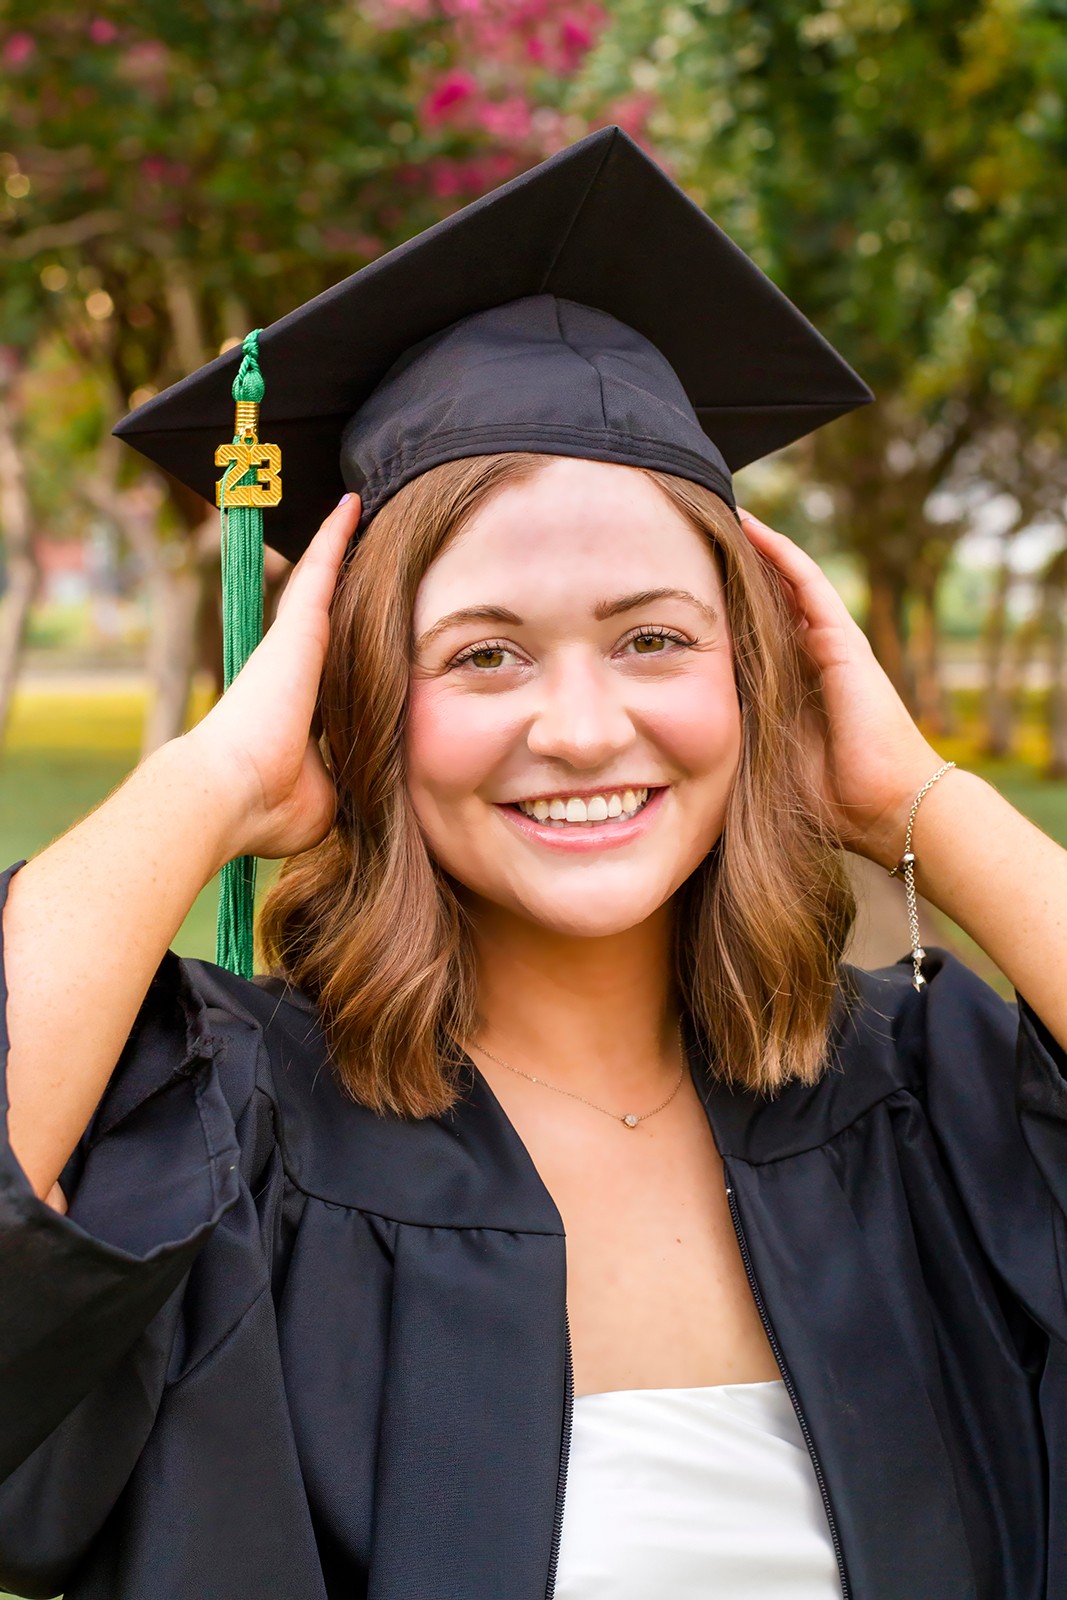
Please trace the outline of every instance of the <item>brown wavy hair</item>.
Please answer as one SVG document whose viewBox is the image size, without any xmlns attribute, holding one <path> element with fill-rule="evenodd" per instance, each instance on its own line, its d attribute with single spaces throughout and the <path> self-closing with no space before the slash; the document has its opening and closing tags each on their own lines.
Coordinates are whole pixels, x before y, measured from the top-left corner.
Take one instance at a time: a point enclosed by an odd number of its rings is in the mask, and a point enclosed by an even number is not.
<svg viewBox="0 0 1067 1600">
<path fill-rule="evenodd" d="M 351 1096 L 378 1111 L 418 1118 L 440 1113 L 455 1100 L 461 1042 L 478 1030 L 471 938 L 454 888 L 427 848 L 407 794 L 404 748 L 413 609 L 418 585 L 431 563 L 490 496 L 537 473 L 552 458 L 518 453 L 465 459 L 438 466 L 408 484 L 378 513 L 339 579 L 332 607 L 330 642 L 320 695 L 324 746 L 338 792 L 337 820 L 321 845 L 288 860 L 263 905 L 258 929 L 266 963 L 317 1002 L 337 1072 Z M 771 1095 L 792 1079 L 813 1083 L 823 1069 L 841 958 L 855 911 L 840 852 L 823 821 L 800 733 L 812 707 L 793 619 L 778 582 L 719 497 L 691 482 L 648 470 L 665 497 L 713 547 L 722 576 L 742 721 L 742 749 L 720 840 L 676 896 L 675 961 L 679 991 L 719 1073 L 742 1086 Z"/>
</svg>

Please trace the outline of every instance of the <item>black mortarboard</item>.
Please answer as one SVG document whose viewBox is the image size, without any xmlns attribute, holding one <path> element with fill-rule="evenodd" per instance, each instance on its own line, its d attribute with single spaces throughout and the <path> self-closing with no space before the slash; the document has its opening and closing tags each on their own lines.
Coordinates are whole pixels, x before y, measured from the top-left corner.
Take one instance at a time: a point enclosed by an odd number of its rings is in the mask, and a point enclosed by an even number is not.
<svg viewBox="0 0 1067 1600">
<path fill-rule="evenodd" d="M 608 128 L 585 139 L 399 247 L 260 333 L 259 359 L 266 388 L 259 424 L 264 437 L 282 448 L 284 496 L 266 518 L 266 542 L 295 559 L 346 486 L 364 493 L 366 519 L 405 482 L 440 461 L 504 450 L 531 450 L 653 467 L 704 483 L 732 503 L 730 472 L 872 399 L 865 384 L 767 278 L 619 128 Z M 233 349 L 120 421 L 115 433 L 205 498 L 215 500 L 215 448 L 233 429 L 231 388 L 243 354 Z"/>
</svg>

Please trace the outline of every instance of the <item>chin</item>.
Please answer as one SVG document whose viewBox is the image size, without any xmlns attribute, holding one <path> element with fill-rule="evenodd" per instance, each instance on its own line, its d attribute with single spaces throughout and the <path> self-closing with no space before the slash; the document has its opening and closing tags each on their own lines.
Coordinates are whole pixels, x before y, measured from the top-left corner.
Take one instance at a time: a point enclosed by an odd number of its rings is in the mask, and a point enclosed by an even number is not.
<svg viewBox="0 0 1067 1600">
<path fill-rule="evenodd" d="M 524 919 L 559 937 L 596 939 L 616 936 L 642 924 L 663 907 L 675 891 L 673 885 L 661 885 L 640 891 L 620 892 L 602 891 L 591 885 L 576 893 L 523 891 L 513 884 L 507 896 L 486 895 Z"/>
</svg>

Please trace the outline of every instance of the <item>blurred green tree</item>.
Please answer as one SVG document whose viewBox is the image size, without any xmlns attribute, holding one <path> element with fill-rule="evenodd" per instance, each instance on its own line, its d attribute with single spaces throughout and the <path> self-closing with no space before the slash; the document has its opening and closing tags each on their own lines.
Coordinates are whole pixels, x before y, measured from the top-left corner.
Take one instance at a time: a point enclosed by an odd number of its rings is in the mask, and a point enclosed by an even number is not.
<svg viewBox="0 0 1067 1600">
<path fill-rule="evenodd" d="M 966 525 L 966 487 L 981 481 L 1017 496 L 1019 526 L 1043 506 L 1062 504 L 1067 238 L 1062 176 L 1067 145 L 1067 9 L 1062 0 L 825 0 L 703 0 L 693 4 L 615 0 L 616 26 L 590 62 L 586 77 L 602 94 L 625 83 L 658 99 L 649 127 L 658 149 L 684 185 L 802 308 L 873 386 L 879 403 L 822 431 L 807 444 L 805 470 L 833 493 L 839 538 L 862 562 L 869 588 L 868 631 L 882 662 L 915 707 L 936 719 L 940 703 L 936 666 L 935 596 L 954 542 Z"/>
</svg>

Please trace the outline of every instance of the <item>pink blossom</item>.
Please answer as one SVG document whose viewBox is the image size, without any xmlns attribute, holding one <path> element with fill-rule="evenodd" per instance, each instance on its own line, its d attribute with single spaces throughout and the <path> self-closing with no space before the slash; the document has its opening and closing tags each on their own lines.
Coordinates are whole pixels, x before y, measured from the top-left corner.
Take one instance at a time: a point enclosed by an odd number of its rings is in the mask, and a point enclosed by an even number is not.
<svg viewBox="0 0 1067 1600">
<path fill-rule="evenodd" d="M 322 243 L 327 250 L 339 253 L 360 255 L 369 260 L 381 255 L 383 248 L 382 242 L 379 238 L 363 233 L 354 233 L 337 227 L 324 229 L 322 235 Z"/>
<path fill-rule="evenodd" d="M 122 59 L 122 71 L 124 76 L 136 82 L 149 83 L 162 77 L 168 64 L 169 54 L 165 45 L 159 40 L 146 40 L 130 47 L 125 53 Z"/>
<path fill-rule="evenodd" d="M 430 170 L 431 191 L 438 198 L 452 198 L 461 192 L 461 184 L 456 166 L 452 163 L 435 163 Z"/>
<path fill-rule="evenodd" d="M 545 76 L 561 84 L 576 75 L 610 19 L 603 0 L 362 0 L 380 25 L 392 27 L 401 16 L 427 17 L 444 24 L 452 65 L 427 75 L 418 119 L 426 133 L 438 137 L 458 132 L 475 148 L 464 158 L 444 155 L 394 174 L 395 182 L 427 186 L 431 195 L 449 207 L 466 201 L 569 144 L 594 125 L 588 114 L 570 115 L 553 103 L 557 94 L 542 95 Z M 641 141 L 652 101 L 650 96 L 631 95 L 611 111 Z"/>
<path fill-rule="evenodd" d="M 35 42 L 31 35 L 23 32 L 13 34 L 7 41 L 3 50 L 3 56 L 4 64 L 12 69 L 16 69 L 26 64 L 35 52 L 36 46 Z"/>
<path fill-rule="evenodd" d="M 564 19 L 562 31 L 563 49 L 571 65 L 570 70 L 575 70 L 583 57 L 592 47 L 595 37 L 593 30 L 570 16 Z"/>
<path fill-rule="evenodd" d="M 89 25 L 88 33 L 93 43 L 102 46 L 112 43 L 118 36 L 118 30 L 109 20 L 102 18 L 95 18 Z"/>
<path fill-rule="evenodd" d="M 476 92 L 477 84 L 469 72 L 455 71 L 446 75 L 423 103 L 422 116 L 429 125 L 433 126 L 455 112 Z"/>
<path fill-rule="evenodd" d="M 531 124 L 531 109 L 521 95 L 514 95 L 503 101 L 483 103 L 477 110 L 477 119 L 485 130 L 499 141 L 521 141 L 529 136 Z"/>
<path fill-rule="evenodd" d="M 499 150 L 486 153 L 479 158 L 462 161 L 452 161 L 444 158 L 432 163 L 430 171 L 431 189 L 436 197 L 446 199 L 463 199 L 481 194 L 505 181 L 524 164 L 514 153 Z"/>
<path fill-rule="evenodd" d="M 653 95 L 635 93 L 616 100 L 606 108 L 597 126 L 618 125 L 645 148 L 648 153 L 657 159 L 656 154 L 644 135 L 645 126 L 655 104 Z"/>
<path fill-rule="evenodd" d="M 398 25 L 408 17 L 416 17 L 420 19 L 427 17 L 433 9 L 434 0 L 373 0 L 372 4 L 368 5 L 367 10 L 378 25 L 388 27 Z"/>
</svg>

